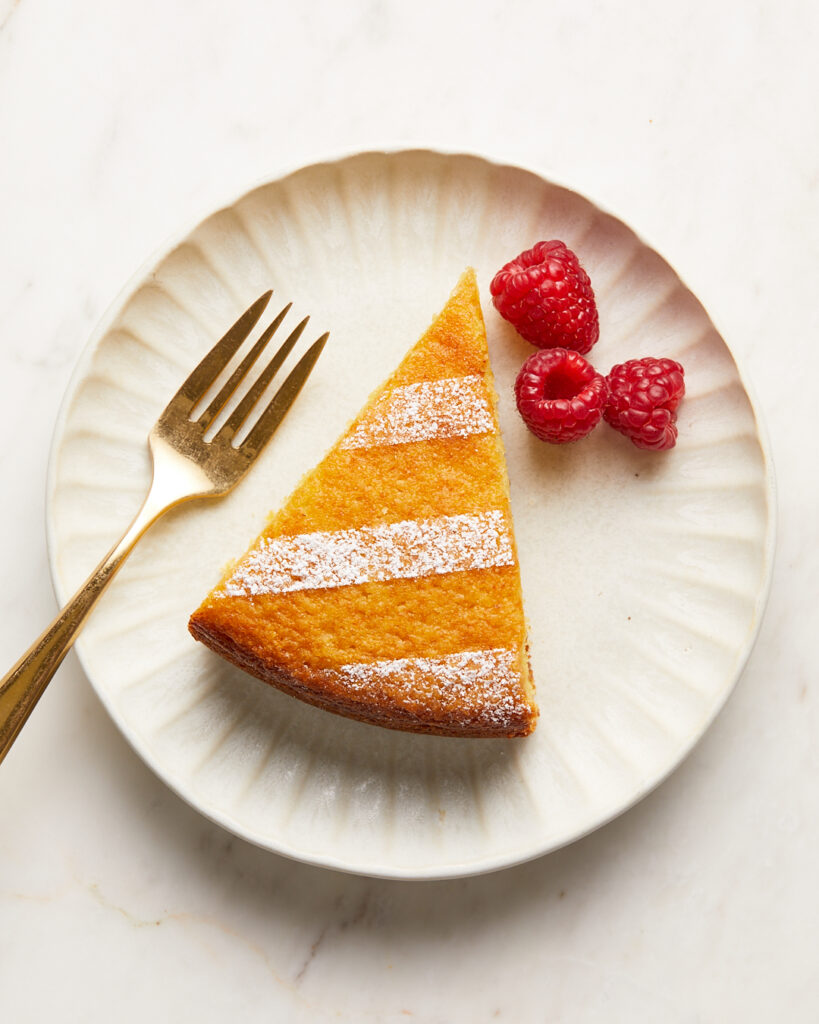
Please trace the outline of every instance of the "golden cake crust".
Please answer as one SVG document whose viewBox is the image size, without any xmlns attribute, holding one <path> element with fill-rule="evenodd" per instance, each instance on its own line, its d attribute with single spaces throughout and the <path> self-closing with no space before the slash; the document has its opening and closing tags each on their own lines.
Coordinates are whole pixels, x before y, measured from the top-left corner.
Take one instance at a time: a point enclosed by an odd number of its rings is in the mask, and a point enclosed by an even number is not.
<svg viewBox="0 0 819 1024">
<path fill-rule="evenodd" d="M 299 679 L 235 640 L 232 634 L 222 633 L 197 614 L 192 617 L 189 626 L 192 635 L 235 666 L 288 694 L 312 705 L 346 717 L 396 730 L 433 735 L 472 738 L 514 738 L 529 735 L 534 727 L 537 713 L 530 704 L 514 693 L 510 694 L 501 714 L 496 715 L 486 708 L 477 709 L 455 704 L 443 715 L 440 703 L 418 702 L 409 709 L 389 694 L 382 692 L 374 700 L 372 690 L 362 700 L 351 700 L 349 688 L 329 672 L 318 670 L 308 671 Z M 528 672 L 528 654 L 524 671 Z"/>
</svg>

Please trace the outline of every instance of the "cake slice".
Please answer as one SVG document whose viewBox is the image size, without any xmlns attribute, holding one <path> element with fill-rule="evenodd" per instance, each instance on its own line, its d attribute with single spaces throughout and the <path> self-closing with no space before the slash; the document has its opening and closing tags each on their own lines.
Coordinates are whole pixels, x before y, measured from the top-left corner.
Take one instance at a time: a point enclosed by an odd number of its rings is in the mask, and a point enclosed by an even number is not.
<svg viewBox="0 0 819 1024">
<path fill-rule="evenodd" d="M 507 478 L 484 326 L 474 272 L 466 271 L 441 313 L 326 456 L 303 480 L 246 554 L 225 576 L 189 620 L 191 634 L 234 664 L 291 695 L 338 714 L 395 729 L 450 736 L 513 737 L 530 734 L 538 717 L 529 672 L 518 560 L 513 533 Z"/>
</svg>

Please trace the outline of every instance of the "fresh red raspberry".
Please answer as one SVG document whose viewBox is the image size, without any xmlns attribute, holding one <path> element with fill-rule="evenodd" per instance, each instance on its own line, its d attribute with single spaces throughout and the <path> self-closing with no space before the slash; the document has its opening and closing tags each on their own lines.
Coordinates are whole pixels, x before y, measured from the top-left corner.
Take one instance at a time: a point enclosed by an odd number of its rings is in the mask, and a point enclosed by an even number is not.
<svg viewBox="0 0 819 1024">
<path fill-rule="evenodd" d="M 528 428 L 540 439 L 554 443 L 572 442 L 586 436 L 600 421 L 607 395 L 606 380 L 579 353 L 563 348 L 549 348 L 533 353 L 524 363 L 515 382 L 517 408 Z"/>
<path fill-rule="evenodd" d="M 592 348 L 599 336 L 598 314 L 590 279 L 581 266 L 576 255 L 560 240 L 540 242 L 505 265 L 495 276 L 490 285 L 494 305 L 503 318 L 511 323 L 522 337 L 540 348 L 561 347 L 585 354 Z"/>
<path fill-rule="evenodd" d="M 629 438 L 639 448 L 660 451 L 674 447 L 677 437 L 676 412 L 685 390 L 683 368 L 676 360 L 647 357 L 616 365 L 608 374 L 609 399 L 603 414 L 609 424 Z"/>
</svg>

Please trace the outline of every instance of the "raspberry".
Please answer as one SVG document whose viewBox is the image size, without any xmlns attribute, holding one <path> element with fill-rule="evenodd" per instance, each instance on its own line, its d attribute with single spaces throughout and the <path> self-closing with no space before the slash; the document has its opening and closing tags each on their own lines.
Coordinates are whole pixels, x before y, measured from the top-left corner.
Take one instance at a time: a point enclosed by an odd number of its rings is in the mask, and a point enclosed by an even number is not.
<svg viewBox="0 0 819 1024">
<path fill-rule="evenodd" d="M 672 359 L 647 357 L 628 361 L 613 367 L 607 378 L 610 396 L 603 414 L 609 424 L 629 438 L 639 448 L 661 451 L 674 447 L 677 438 L 676 411 L 685 391 L 683 367 Z"/>
<path fill-rule="evenodd" d="M 586 354 L 599 338 L 598 315 L 590 279 L 579 263 L 577 256 L 560 240 L 540 242 L 504 266 L 493 278 L 490 287 L 494 305 L 503 318 L 511 323 L 523 338 L 541 348 L 562 347 Z"/>
<path fill-rule="evenodd" d="M 517 408 L 528 428 L 540 439 L 554 443 L 572 442 L 586 436 L 600 421 L 607 394 L 606 380 L 579 353 L 563 348 L 549 348 L 533 353 L 524 363 L 515 382 Z"/>
</svg>

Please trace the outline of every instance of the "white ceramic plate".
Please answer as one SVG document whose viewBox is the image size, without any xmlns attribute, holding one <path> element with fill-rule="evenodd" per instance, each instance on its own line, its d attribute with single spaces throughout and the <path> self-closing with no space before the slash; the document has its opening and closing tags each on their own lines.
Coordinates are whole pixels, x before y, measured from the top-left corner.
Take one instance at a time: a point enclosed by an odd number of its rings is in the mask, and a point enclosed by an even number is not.
<svg viewBox="0 0 819 1024">
<path fill-rule="evenodd" d="M 183 377 L 238 313 L 269 286 L 294 305 L 291 321 L 309 311 L 312 336 L 330 328 L 332 338 L 309 384 L 257 467 L 227 500 L 184 506 L 159 523 L 141 542 L 88 624 L 77 646 L 87 674 L 122 733 L 159 776 L 203 814 L 260 846 L 313 863 L 375 875 L 418 878 L 464 875 L 519 862 L 567 843 L 616 815 L 657 784 L 691 750 L 729 694 L 750 652 L 765 598 L 772 557 L 772 484 L 769 458 L 757 417 L 731 354 L 701 306 L 668 265 L 626 226 L 581 197 L 525 171 L 469 156 L 414 151 L 364 154 L 308 167 L 253 190 L 167 248 L 131 283 L 90 341 L 71 382 L 56 430 L 49 486 L 49 539 L 56 590 L 63 599 L 78 585 L 134 514 L 150 482 L 146 432 Z M 339 718 L 295 701 L 228 666 L 188 636 L 187 619 L 228 561 L 242 551 L 306 469 L 315 463 L 439 310 L 463 269 L 471 263 L 478 271 L 498 388 L 541 717 L 536 733 L 524 741 L 454 740 L 401 734 Z M 688 371 L 678 447 L 664 456 L 640 452 L 604 425 L 582 443 L 560 449 L 536 441 L 517 418 L 510 386 L 529 349 L 487 302 L 490 277 L 506 260 L 541 238 L 561 238 L 579 253 L 596 289 L 602 336 L 590 358 L 604 371 L 623 359 L 651 354 L 678 358 Z"/>
</svg>

